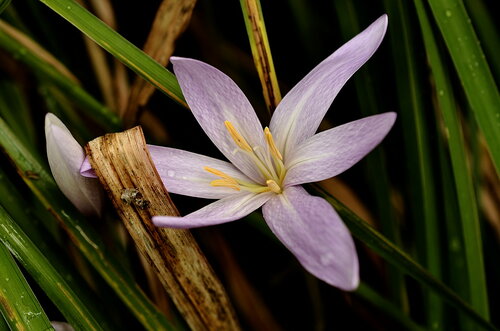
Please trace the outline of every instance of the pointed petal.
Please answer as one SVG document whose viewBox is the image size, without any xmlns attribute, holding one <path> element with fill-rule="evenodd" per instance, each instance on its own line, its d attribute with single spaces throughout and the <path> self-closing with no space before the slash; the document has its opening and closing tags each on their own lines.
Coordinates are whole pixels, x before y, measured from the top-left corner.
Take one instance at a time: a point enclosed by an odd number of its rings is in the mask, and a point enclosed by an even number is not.
<svg viewBox="0 0 500 331">
<path fill-rule="evenodd" d="M 90 178 L 97 178 L 97 176 L 90 163 L 88 156 L 85 156 L 85 158 L 80 168 L 80 174 L 85 177 Z"/>
<path fill-rule="evenodd" d="M 198 154 L 176 149 L 151 145 L 148 145 L 149 152 L 159 174 L 168 192 L 196 197 L 214 199 L 220 199 L 237 193 L 239 191 L 226 187 L 217 187 L 211 186 L 210 182 L 221 178 L 204 170 L 204 167 L 209 167 L 221 171 L 237 180 L 252 183 L 254 182 L 247 177 L 231 164 L 227 162 Z"/>
<path fill-rule="evenodd" d="M 267 148 L 264 138 L 262 127 L 250 103 L 238 86 L 227 76 L 215 68 L 203 62 L 187 58 L 171 57 L 175 73 L 187 102 L 200 125 L 212 141 L 226 157 L 232 163 L 250 178 L 260 183 L 266 182 L 261 174 L 256 170 L 254 164 L 248 156 L 241 152 L 235 153 L 237 146 L 224 125 L 224 121 L 230 121 L 236 129 L 248 142 L 251 147 L 259 146 Z"/>
<path fill-rule="evenodd" d="M 284 183 L 285 186 L 289 186 L 318 181 L 333 177 L 348 169 L 359 161 L 378 145 L 387 134 L 395 122 L 396 117 L 396 113 L 390 112 L 363 118 L 322 132 L 313 136 L 301 144 L 293 150 L 287 162 L 286 166 L 288 170 Z"/>
<path fill-rule="evenodd" d="M 231 163 L 202 155 L 181 150 L 148 144 L 147 146 L 151 157 L 160 177 L 168 192 L 178 194 L 195 197 L 213 199 L 220 199 L 238 192 L 233 189 L 225 187 L 215 187 L 210 185 L 211 181 L 216 180 L 221 178 L 206 171 L 203 167 L 209 167 L 221 171 L 239 181 L 253 184 L 254 182 L 235 167 Z M 95 173 L 86 157 L 80 169 L 80 174 L 85 177 L 92 178 L 97 178 Z"/>
<path fill-rule="evenodd" d="M 286 95 L 278 106 L 271 120 L 270 129 L 275 137 L 277 145 L 285 158 L 294 147 L 314 134 L 335 97 L 346 82 L 372 55 L 380 44 L 385 34 L 387 23 L 387 16 L 383 15 L 362 32 L 345 44 L 317 66 L 306 76 Z"/>
<path fill-rule="evenodd" d="M 358 259 L 354 243 L 349 231 L 331 205 L 322 198 L 310 196 L 301 186 L 287 188 L 283 194 L 278 194 L 266 203 L 263 208 L 263 216 L 273 232 L 296 257 L 304 268 L 320 279 L 343 290 L 350 291 L 356 289 L 359 283 L 359 270 Z"/>
<path fill-rule="evenodd" d="M 76 207 L 82 213 L 88 215 L 99 215 L 101 210 L 103 199 L 102 190 L 99 183 L 96 179 L 86 178 L 80 175 L 80 167 L 85 157 L 83 149 L 73 137 L 70 132 L 66 127 L 55 115 L 48 113 L 45 118 L 45 129 L 47 148 L 47 155 L 50 168 L 56 182 L 63 193 Z"/>
<path fill-rule="evenodd" d="M 177 228 L 192 228 L 220 224 L 240 219 L 257 209 L 270 199 L 275 194 L 270 192 L 257 194 L 246 192 L 241 192 L 230 196 L 212 203 L 203 208 L 183 217 L 165 216 L 154 216 L 152 220 L 155 226 Z"/>
</svg>

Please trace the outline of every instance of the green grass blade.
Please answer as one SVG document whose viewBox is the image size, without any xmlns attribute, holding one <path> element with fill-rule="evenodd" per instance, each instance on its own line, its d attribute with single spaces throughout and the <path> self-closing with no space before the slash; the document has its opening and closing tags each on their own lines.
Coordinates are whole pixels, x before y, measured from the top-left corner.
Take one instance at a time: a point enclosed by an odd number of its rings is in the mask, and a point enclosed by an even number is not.
<svg viewBox="0 0 500 331">
<path fill-rule="evenodd" d="M 79 270 L 74 267 L 70 258 L 66 253 L 68 243 L 63 247 L 60 242 L 58 234 L 49 233 L 46 227 L 53 224 L 46 224 L 53 219 L 49 212 L 44 209 L 42 210 L 34 197 L 28 192 L 21 193 L 16 186 L 9 180 L 9 176 L 0 167 L 0 200 L 8 214 L 12 217 L 23 231 L 43 254 L 51 264 L 55 267 L 71 288 L 78 296 L 86 306 L 88 311 L 100 325 L 110 324 L 109 319 L 112 315 L 117 321 L 119 318 L 118 314 L 124 310 L 118 311 L 115 306 L 111 312 L 106 307 L 104 302 L 109 296 L 103 298 L 103 294 L 99 292 L 99 298 L 84 280 Z M 95 287 L 96 282 L 92 283 Z"/>
<path fill-rule="evenodd" d="M 314 189 L 330 203 L 335 208 L 354 236 L 371 248 L 382 257 L 399 268 L 403 272 L 412 277 L 419 282 L 425 285 L 444 300 L 454 307 L 458 309 L 466 316 L 477 323 L 477 325 L 490 330 L 496 330 L 496 328 L 485 319 L 466 302 L 448 287 L 441 282 L 404 252 L 369 225 L 350 210 L 344 205 L 319 186 L 313 185 Z"/>
<path fill-rule="evenodd" d="M 19 268 L 4 244 L 0 242 L 0 269 L 2 272 L 0 280 L 0 311 L 6 321 L 12 330 L 46 330 L 51 328 L 50 322 Z M 0 205 L 0 218 L 4 217 L 2 208 Z M 1 321 L 0 322 L 0 329 L 4 330 Z"/>
<path fill-rule="evenodd" d="M 424 264 L 434 276 L 441 279 L 441 244 L 436 196 L 436 190 L 433 170 L 432 157 L 429 138 L 432 127 L 428 126 L 427 117 L 429 112 L 422 95 L 422 87 L 416 49 L 417 49 L 412 28 L 410 12 L 407 1 L 384 1 L 393 27 L 389 32 L 396 73 L 396 82 L 400 109 L 398 113 L 403 132 L 404 144 L 408 171 L 406 175 L 409 180 L 409 199 L 416 232 L 415 234 L 418 252 Z M 426 310 L 428 326 L 434 329 L 442 329 L 444 323 L 442 302 L 431 293 L 426 293 Z"/>
<path fill-rule="evenodd" d="M 22 264 L 70 323 L 74 327 L 79 330 L 104 330 L 102 326 L 96 321 L 78 296 L 66 282 L 56 269 L 52 266 L 41 252 L 14 221 L 2 206 L 0 208 L 0 239 L 9 249 L 12 253 Z"/>
<path fill-rule="evenodd" d="M 174 75 L 142 51 L 77 3 L 71 0 L 39 0 L 69 22 L 128 67 L 174 100 L 182 105 L 186 106 L 186 104 L 179 85 Z"/>
<path fill-rule="evenodd" d="M 19 41 L 19 31 L 15 30 L 8 24 L 0 20 L 0 47 L 11 53 L 14 58 L 22 62 L 45 79 L 51 82 L 59 88 L 66 94 L 76 101 L 79 106 L 87 111 L 89 116 L 109 130 L 117 130 L 121 125 L 119 118 L 107 108 L 100 103 L 78 85 L 78 83 L 71 79 L 57 68 L 43 58 L 31 47 L 31 43 L 24 42 Z"/>
<path fill-rule="evenodd" d="M 432 12 L 446 44 L 470 105 L 480 129 L 484 135 L 489 151 L 498 174 L 500 174 L 500 95 L 466 10 L 461 0 L 429 0 Z M 487 309 L 483 306 L 482 314 L 487 317 Z"/>
<path fill-rule="evenodd" d="M 423 4 L 420 0 L 415 0 L 428 58 L 435 82 L 436 93 L 440 111 L 447 132 L 448 142 L 457 194 L 461 225 L 464 239 L 470 292 L 472 306 L 487 319 L 489 315 L 487 289 L 486 283 L 478 209 L 476 202 L 475 191 L 470 170 L 466 156 L 465 143 L 458 116 L 458 110 L 455 103 L 449 75 L 445 70 L 445 66 L 439 53 Z"/>
<path fill-rule="evenodd" d="M 102 241 L 92 228 L 90 228 L 84 219 L 61 193 L 53 179 L 47 172 L 20 143 L 17 138 L 6 125 L 4 121 L 0 118 L 0 147 L 16 167 L 18 172 L 27 185 L 47 209 L 51 211 L 56 219 L 68 233 L 74 244 L 83 254 L 129 308 L 139 321 L 149 330 L 170 330 L 174 329 L 165 318 L 155 307 L 130 277 L 117 262 L 113 257 L 109 255 Z M 32 174 L 36 174 L 35 179 Z"/>
</svg>

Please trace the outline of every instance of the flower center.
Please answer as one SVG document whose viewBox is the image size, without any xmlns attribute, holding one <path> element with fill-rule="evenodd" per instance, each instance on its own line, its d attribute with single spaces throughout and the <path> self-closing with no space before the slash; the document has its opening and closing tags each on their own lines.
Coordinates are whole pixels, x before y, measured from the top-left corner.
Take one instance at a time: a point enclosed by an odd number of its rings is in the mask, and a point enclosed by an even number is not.
<svg viewBox="0 0 500 331">
<path fill-rule="evenodd" d="M 237 130 L 230 121 L 225 121 L 224 124 L 230 135 L 237 147 L 236 152 L 241 152 L 247 155 L 253 162 L 266 181 L 266 185 L 245 182 L 234 178 L 227 174 L 219 170 L 204 166 L 204 170 L 221 178 L 214 180 L 209 184 L 214 186 L 231 188 L 238 191 L 242 190 L 250 191 L 255 193 L 272 192 L 279 194 L 282 192 L 282 183 L 286 173 L 286 170 L 283 163 L 283 158 L 275 143 L 272 134 L 267 126 L 264 130 L 264 135 L 268 149 L 265 149 L 260 146 L 251 146 L 243 136 Z"/>
</svg>

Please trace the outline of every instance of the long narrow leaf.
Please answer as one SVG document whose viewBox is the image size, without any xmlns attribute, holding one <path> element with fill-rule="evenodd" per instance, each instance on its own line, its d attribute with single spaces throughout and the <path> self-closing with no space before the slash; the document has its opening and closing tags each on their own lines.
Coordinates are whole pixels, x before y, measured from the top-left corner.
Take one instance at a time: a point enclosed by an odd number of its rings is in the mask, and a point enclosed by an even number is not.
<svg viewBox="0 0 500 331">
<path fill-rule="evenodd" d="M 482 249 L 482 243 L 478 211 L 471 174 L 467 162 L 464 139 L 460 125 L 449 76 L 445 71 L 445 66 L 438 51 L 436 43 L 423 5 L 420 0 L 415 0 L 428 58 L 435 82 L 437 99 L 447 132 L 448 141 L 457 194 L 461 225 L 465 243 L 466 260 L 471 300 L 472 305 L 487 318 L 488 314 L 488 301 Z"/>
<path fill-rule="evenodd" d="M 498 173 L 500 173 L 500 95 L 466 10 L 462 0 L 428 0 L 437 23 L 448 49 L 470 105 L 479 126 L 485 138 L 492 159 Z M 474 304 L 482 305 L 481 312 L 484 316 L 488 316 L 487 307 L 484 302 Z"/>
<path fill-rule="evenodd" d="M 69 257 L 65 253 L 65 249 L 60 245 L 59 238 L 53 236 L 58 234 L 51 233 L 46 229 L 48 221 L 52 221 L 52 215 L 44 209 L 42 210 L 34 197 L 28 191 L 21 194 L 16 186 L 9 179 L 6 173 L 0 167 L 0 199 L 4 208 L 39 250 L 42 251 L 44 256 L 65 280 L 70 288 L 75 292 L 85 305 L 87 310 L 99 324 L 104 325 L 109 324 L 109 310 L 105 309 L 103 301 L 95 295 L 94 291 L 89 287 L 77 270 L 73 267 Z M 64 296 L 64 291 L 59 293 Z M 113 313 L 117 310 L 113 308 Z"/>
<path fill-rule="evenodd" d="M 243 12 L 243 16 L 255 64 L 261 83 L 266 104 L 271 114 L 281 100 L 281 95 L 271 53 L 261 7 L 260 0 L 240 0 L 241 7 Z"/>
<path fill-rule="evenodd" d="M 389 262 L 398 267 L 402 271 L 428 287 L 432 290 L 444 300 L 454 307 L 458 309 L 463 313 L 485 329 L 496 330 L 496 328 L 486 320 L 467 303 L 448 287 L 438 280 L 419 264 L 373 228 L 327 192 L 317 185 L 313 187 L 335 208 L 354 236 L 362 241 Z"/>
<path fill-rule="evenodd" d="M 0 207 L 0 239 L 23 265 L 44 291 L 73 326 L 79 330 L 105 330 L 97 322 L 86 308 L 78 296 L 65 281 L 59 273 L 47 260 L 40 251 L 13 220 L 3 207 Z"/>
<path fill-rule="evenodd" d="M 8 323 L 11 329 L 23 330 L 45 330 L 51 327 L 50 322 L 19 268 L 4 244 L 0 242 L 0 269 L 2 273 L 0 280 L 0 319 L 2 314 Z M 4 217 L 4 211 L 0 205 L 0 218 Z M 2 322 L 0 321 L 0 329 L 2 329 Z"/>
<path fill-rule="evenodd" d="M 441 245 L 435 185 L 430 140 L 432 130 L 428 120 L 430 112 L 424 101 L 422 90 L 422 80 L 420 75 L 419 64 L 416 55 L 416 45 L 412 28 L 409 4 L 405 1 L 395 1 L 385 0 L 385 4 L 393 23 L 393 28 L 390 33 L 392 50 L 395 65 L 397 89 L 399 101 L 399 117 L 403 132 L 407 171 L 406 176 L 409 180 L 408 198 L 412 209 L 411 215 L 415 226 L 417 249 L 423 263 L 435 277 L 441 278 Z M 442 302 L 431 293 L 426 293 L 426 311 L 428 326 L 438 325 L 438 329 L 444 327 Z"/>
<path fill-rule="evenodd" d="M 77 3 L 71 0 L 39 0 L 42 2 L 68 21 L 127 66 L 159 89 L 174 100 L 183 105 L 186 105 L 179 85 L 174 75 L 138 48 L 132 44 L 100 20 Z"/>
</svg>

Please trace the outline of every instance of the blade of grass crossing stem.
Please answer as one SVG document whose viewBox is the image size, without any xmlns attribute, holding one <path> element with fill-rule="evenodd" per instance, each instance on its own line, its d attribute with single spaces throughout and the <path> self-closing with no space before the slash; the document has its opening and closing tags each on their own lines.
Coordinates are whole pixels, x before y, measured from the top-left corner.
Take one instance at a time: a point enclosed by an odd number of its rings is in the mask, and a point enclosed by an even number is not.
<svg viewBox="0 0 500 331">
<path fill-rule="evenodd" d="M 401 241 L 399 229 L 399 225 L 390 200 L 391 194 L 389 178 L 386 168 L 385 156 L 383 151 L 380 146 L 367 156 L 365 171 L 366 175 L 366 180 L 370 183 L 369 187 L 372 192 L 372 197 L 376 202 L 378 214 L 378 220 L 381 226 L 381 232 L 390 240 L 394 242 L 400 247 Z M 365 67 L 360 70 L 354 79 L 359 104 L 362 115 L 367 116 L 373 115 L 379 113 L 377 96 L 368 67 Z M 363 29 L 359 25 L 358 15 L 353 1 L 347 0 L 334 1 L 335 8 L 343 37 L 347 40 Z M 409 308 L 406 288 L 403 275 L 395 267 L 388 265 L 388 280 L 387 282 L 391 289 L 392 295 L 394 299 L 404 312 L 408 312 Z"/>
<path fill-rule="evenodd" d="M 461 0 L 428 0 L 434 16 L 446 44 L 470 105 L 478 124 L 485 138 L 491 157 L 496 168 L 497 174 L 500 174 L 500 95 L 466 10 Z M 482 312 L 485 316 L 489 315 L 485 306 Z"/>
<path fill-rule="evenodd" d="M 48 261 L 45 257 L 8 214 L 3 207 L 0 207 L 0 241 L 9 248 L 12 253 L 26 269 L 69 322 L 73 326 L 77 329 L 86 330 L 105 330 L 107 325 L 99 325 L 90 312 L 56 269 Z"/>
<path fill-rule="evenodd" d="M 281 100 L 281 94 L 273 62 L 261 7 L 260 0 L 240 0 L 242 11 L 254 61 L 260 80 L 263 90 L 264 96 L 270 115 Z"/>
<path fill-rule="evenodd" d="M 37 73 L 43 76 L 46 80 L 51 82 L 72 98 L 77 103 L 79 107 L 86 110 L 88 115 L 109 130 L 117 130 L 120 126 L 120 119 L 107 108 L 100 103 L 78 85 L 78 83 L 71 79 L 58 68 L 44 58 L 39 56 L 35 48 L 31 47 L 32 41 L 28 44 L 19 40 L 21 33 L 9 25 L 0 20 L 0 46 L 10 53 L 16 59 L 20 61 Z M 23 40 L 27 39 L 26 35 L 22 35 Z"/>
<path fill-rule="evenodd" d="M 465 144 L 458 116 L 458 110 L 455 103 L 452 89 L 448 74 L 445 70 L 445 66 L 440 55 L 424 8 L 421 0 L 415 0 L 426 49 L 428 60 L 431 67 L 435 83 L 436 93 L 440 112 L 446 129 L 450 154 L 460 213 L 460 222 L 464 238 L 467 269 L 468 273 L 471 304 L 487 319 L 489 315 L 487 290 L 482 248 L 482 242 L 478 210 L 473 182 L 466 155 Z"/>
<path fill-rule="evenodd" d="M 48 210 L 52 212 L 55 218 L 68 233 L 74 244 L 115 291 L 125 304 L 147 330 L 172 330 L 173 328 L 163 315 L 158 311 L 133 280 L 130 275 L 126 273 L 113 257 L 109 255 L 101 239 L 71 204 L 62 194 L 53 180 L 42 165 L 37 162 L 22 145 L 6 125 L 4 121 L 0 118 L 0 147 L 15 165 L 19 174 L 32 191 Z M 36 179 L 25 174 L 37 174 Z"/>
<path fill-rule="evenodd" d="M 60 15 L 78 29 L 135 72 L 155 86 L 171 98 L 182 105 L 187 107 L 179 85 L 174 75 L 146 54 L 77 3 L 71 0 L 39 0 Z"/>
<path fill-rule="evenodd" d="M 14 219 L 19 226 L 35 245 L 43 254 L 51 264 L 55 267 L 71 288 L 79 297 L 97 322 L 102 325 L 108 324 L 110 311 L 105 309 L 102 296 L 98 299 L 92 290 L 84 280 L 79 272 L 74 268 L 66 254 L 66 249 L 61 246 L 53 235 L 49 233 L 40 219 L 46 218 L 48 213 L 40 213 L 37 207 L 31 204 L 29 193 L 24 192 L 21 194 L 16 187 L 9 179 L 6 173 L 0 167 L 0 200 L 8 214 Z M 116 310 L 116 306 L 113 306 L 113 314 Z M 105 297 L 104 301 L 109 298 Z"/>
<path fill-rule="evenodd" d="M 0 243 L 0 269 L 2 273 L 0 277 L 0 311 L 11 330 L 46 330 L 51 328 L 51 324 L 37 299 L 9 251 L 3 243 Z M 0 322 L 0 328 L 2 323 Z"/>
<path fill-rule="evenodd" d="M 399 268 L 403 272 L 412 277 L 419 282 L 426 285 L 444 300 L 454 307 L 458 309 L 467 317 L 485 329 L 494 330 L 498 330 L 479 314 L 466 302 L 448 287 L 430 273 L 408 255 L 387 239 L 373 228 L 366 222 L 360 218 L 339 201 L 318 185 L 309 185 L 308 187 L 312 189 L 319 195 L 326 199 L 337 211 L 353 235 L 371 248 L 382 257 Z"/>
<path fill-rule="evenodd" d="M 390 32 L 393 55 L 396 72 L 396 81 L 398 89 L 399 102 L 401 109 L 399 113 L 403 129 L 405 149 L 407 153 L 407 167 L 409 172 L 406 177 L 410 179 L 410 190 L 409 195 L 416 234 L 418 250 L 430 272 L 438 278 L 441 278 L 441 254 L 439 232 L 439 225 L 434 182 L 434 178 L 429 140 L 429 129 L 426 125 L 426 110 L 421 93 L 422 84 L 418 73 L 420 69 L 417 63 L 416 52 L 411 27 L 409 9 L 406 2 L 385 0 L 385 6 L 392 21 L 393 31 L 399 31 L 398 33 Z M 426 311 L 428 326 L 434 329 L 443 329 L 442 302 L 432 293 L 426 292 Z"/>
</svg>

